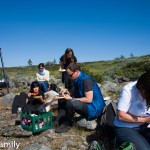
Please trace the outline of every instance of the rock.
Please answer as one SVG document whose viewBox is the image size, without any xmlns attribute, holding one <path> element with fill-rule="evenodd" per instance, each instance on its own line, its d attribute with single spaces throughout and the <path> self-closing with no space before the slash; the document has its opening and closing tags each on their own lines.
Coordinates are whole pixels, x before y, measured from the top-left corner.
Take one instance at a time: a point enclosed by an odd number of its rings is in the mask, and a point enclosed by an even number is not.
<svg viewBox="0 0 150 150">
<path fill-rule="evenodd" d="M 80 120 L 77 122 L 78 127 L 79 126 L 90 130 L 94 130 L 96 128 L 97 124 L 96 120 L 88 121 L 84 118 Z"/>
<path fill-rule="evenodd" d="M 25 130 L 20 127 L 22 126 L 12 125 L 8 125 L 4 126 L 2 129 L 1 127 L 0 135 L 6 137 L 28 137 L 32 136 L 32 132 L 28 131 Z"/>
<path fill-rule="evenodd" d="M 38 140 L 39 145 L 40 144 L 43 144 L 48 142 L 48 139 L 44 136 L 42 137 Z"/>
<path fill-rule="evenodd" d="M 50 147 L 44 146 L 40 144 L 33 144 L 28 146 L 24 148 L 22 149 L 24 150 L 52 150 Z"/>
<path fill-rule="evenodd" d="M 5 106 L 0 105 L 0 110 L 6 110 L 8 108 Z"/>
<path fill-rule="evenodd" d="M 1 105 L 9 107 L 9 106 L 13 106 L 12 105 L 15 95 L 14 93 L 10 93 L 4 96 L 3 97 L 1 101 L 0 102 Z"/>
<path fill-rule="evenodd" d="M 96 149 L 101 150 L 102 149 L 101 145 L 96 141 L 92 141 L 90 145 L 90 148 L 87 150 L 98 150 Z"/>
<path fill-rule="evenodd" d="M 109 96 L 105 97 L 104 98 L 105 102 L 106 101 L 111 99 L 111 97 Z"/>
</svg>

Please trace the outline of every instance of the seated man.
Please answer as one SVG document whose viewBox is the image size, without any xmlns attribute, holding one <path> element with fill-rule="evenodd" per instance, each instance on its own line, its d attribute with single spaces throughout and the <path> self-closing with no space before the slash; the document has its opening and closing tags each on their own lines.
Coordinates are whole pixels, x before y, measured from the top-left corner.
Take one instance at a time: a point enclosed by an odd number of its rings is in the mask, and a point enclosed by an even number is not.
<svg viewBox="0 0 150 150">
<path fill-rule="evenodd" d="M 96 81 L 91 77 L 87 75 L 80 70 L 80 68 L 79 64 L 72 62 L 74 63 L 70 63 L 66 70 L 69 78 L 74 82 L 74 93 L 72 98 L 70 95 L 70 94 L 67 89 L 65 89 L 61 90 L 61 93 L 64 97 L 64 99 L 58 101 L 58 108 L 59 110 L 57 120 L 59 125 L 63 124 L 64 121 L 67 122 L 67 126 L 72 126 L 74 120 L 73 119 L 75 112 L 76 112 L 82 116 L 82 117 L 87 119 L 88 120 L 94 119 L 101 115 L 103 109 L 105 105 L 105 103 L 99 87 L 98 86 Z M 58 129 L 57 127 L 56 132 L 62 131 L 61 128 L 64 128 L 64 124 L 63 126 L 58 126 Z"/>
<path fill-rule="evenodd" d="M 40 63 L 38 66 L 39 71 L 36 73 L 36 80 L 39 82 L 42 89 L 44 93 L 48 91 L 49 89 L 49 85 L 48 81 L 49 83 L 49 78 L 50 74 L 49 71 L 44 68 L 44 63 Z"/>
</svg>

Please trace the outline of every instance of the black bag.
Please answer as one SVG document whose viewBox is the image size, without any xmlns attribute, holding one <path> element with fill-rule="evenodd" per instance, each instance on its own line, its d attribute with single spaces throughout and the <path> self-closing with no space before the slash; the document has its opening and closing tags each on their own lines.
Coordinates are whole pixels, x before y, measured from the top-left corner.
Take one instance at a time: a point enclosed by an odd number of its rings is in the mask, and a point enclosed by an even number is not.
<svg viewBox="0 0 150 150">
<path fill-rule="evenodd" d="M 59 93 L 61 89 L 55 84 L 50 84 L 50 90 L 52 90 L 58 93 Z"/>
<path fill-rule="evenodd" d="M 20 95 L 16 95 L 14 98 L 12 105 L 12 114 L 17 114 L 18 108 L 19 107 L 21 107 L 23 111 L 24 106 L 25 108 L 27 95 L 25 92 L 21 92 Z"/>
<path fill-rule="evenodd" d="M 114 102 L 110 102 L 109 104 L 104 107 L 102 114 L 100 117 L 100 123 L 99 121 L 100 125 L 108 125 L 112 127 L 114 127 L 114 119 L 116 115 L 116 103 Z"/>
<path fill-rule="evenodd" d="M 105 106 L 103 110 L 102 115 L 97 118 L 97 125 L 96 132 L 99 138 L 102 142 L 103 143 L 106 150 L 113 150 L 115 147 L 115 141 L 114 124 L 114 119 L 116 115 L 116 103 L 114 102 L 110 102 L 109 104 Z"/>
</svg>

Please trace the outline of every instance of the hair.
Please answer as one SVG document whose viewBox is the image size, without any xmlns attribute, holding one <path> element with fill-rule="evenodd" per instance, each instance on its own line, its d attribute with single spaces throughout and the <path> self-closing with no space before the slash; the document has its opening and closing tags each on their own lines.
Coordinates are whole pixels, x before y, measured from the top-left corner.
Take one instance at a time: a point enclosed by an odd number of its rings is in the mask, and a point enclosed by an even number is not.
<svg viewBox="0 0 150 150">
<path fill-rule="evenodd" d="M 39 87 L 39 91 L 41 87 L 38 81 L 33 81 L 31 84 L 30 88 L 30 92 L 33 93 L 34 91 L 32 90 L 36 87 Z"/>
<path fill-rule="evenodd" d="M 73 72 L 75 72 L 77 70 L 81 71 L 81 69 L 79 63 L 73 62 L 69 64 L 67 68 L 68 69 L 69 69 Z"/>
<path fill-rule="evenodd" d="M 40 63 L 38 66 L 38 68 L 43 67 L 44 69 L 44 63 Z"/>
<path fill-rule="evenodd" d="M 137 82 L 136 86 L 138 89 L 143 91 L 144 97 L 146 100 L 147 106 L 150 107 L 150 71 L 148 71 L 146 72 L 140 76 Z"/>
<path fill-rule="evenodd" d="M 68 47 L 65 51 L 63 61 L 64 64 L 66 64 L 67 54 L 69 54 L 71 52 L 72 53 L 71 62 L 74 62 L 74 54 L 73 49 L 69 48 Z"/>
</svg>

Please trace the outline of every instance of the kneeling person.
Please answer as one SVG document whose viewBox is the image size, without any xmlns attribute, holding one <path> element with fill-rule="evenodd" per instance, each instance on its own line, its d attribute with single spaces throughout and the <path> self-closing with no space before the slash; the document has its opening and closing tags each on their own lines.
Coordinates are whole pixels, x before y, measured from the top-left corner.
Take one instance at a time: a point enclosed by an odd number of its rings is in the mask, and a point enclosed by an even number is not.
<svg viewBox="0 0 150 150">
<path fill-rule="evenodd" d="M 103 109 L 105 105 L 105 103 L 102 94 L 99 87 L 98 86 L 96 80 L 91 77 L 80 70 L 80 66 L 78 63 L 74 63 L 74 62 L 70 64 L 69 65 L 66 70 L 69 78 L 74 82 L 74 92 L 73 96 L 71 96 L 67 89 L 63 89 L 61 92 L 62 95 L 64 95 L 65 100 L 59 100 L 58 105 L 59 111 L 57 120 L 59 124 L 63 123 L 63 121 L 67 122 L 70 126 L 73 124 L 73 119 L 75 112 L 81 115 L 82 117 L 87 119 L 88 120 L 94 119 L 101 115 Z"/>
</svg>

